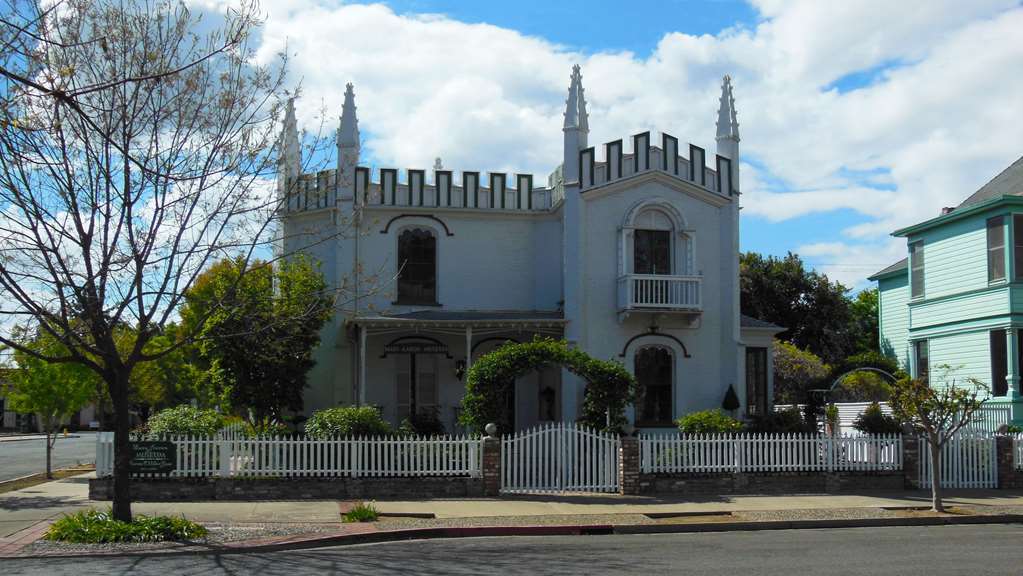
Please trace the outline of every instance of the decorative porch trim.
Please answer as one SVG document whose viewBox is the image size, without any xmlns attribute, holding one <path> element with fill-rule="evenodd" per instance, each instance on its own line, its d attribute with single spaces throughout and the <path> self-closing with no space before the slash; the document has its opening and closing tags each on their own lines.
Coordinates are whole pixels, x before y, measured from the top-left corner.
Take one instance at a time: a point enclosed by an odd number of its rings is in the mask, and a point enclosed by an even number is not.
<svg viewBox="0 0 1023 576">
<path fill-rule="evenodd" d="M 651 328 L 646 332 L 635 335 L 628 340 L 619 354 L 619 357 L 623 358 L 626 357 L 628 350 L 632 343 L 637 340 L 646 337 L 655 336 L 664 337 L 673 341 L 678 344 L 682 351 L 684 358 L 691 358 L 683 342 L 678 338 L 673 335 L 667 333 L 659 332 L 653 328 Z"/>
</svg>

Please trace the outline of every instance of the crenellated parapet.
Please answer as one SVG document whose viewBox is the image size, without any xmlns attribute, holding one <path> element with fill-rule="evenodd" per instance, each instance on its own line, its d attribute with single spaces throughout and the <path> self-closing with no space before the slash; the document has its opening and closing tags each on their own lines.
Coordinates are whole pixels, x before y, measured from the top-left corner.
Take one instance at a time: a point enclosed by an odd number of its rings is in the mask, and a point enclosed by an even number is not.
<svg viewBox="0 0 1023 576">
<path fill-rule="evenodd" d="M 651 136 L 648 131 L 631 136 L 632 152 L 626 153 L 622 138 L 602 145 L 603 158 L 598 160 L 596 147 L 590 147 L 579 151 L 580 190 L 584 191 L 646 172 L 658 171 L 726 196 L 731 196 L 737 192 L 732 182 L 732 159 L 715 154 L 714 168 L 707 167 L 707 153 L 705 149 L 692 144 L 688 145 L 688 156 L 682 156 L 678 139 L 666 133 L 661 134 L 659 146 L 651 143 Z"/>
<path fill-rule="evenodd" d="M 517 211 L 547 211 L 557 206 L 557 200 L 553 195 L 554 187 L 535 187 L 533 174 L 482 173 L 473 171 L 463 171 L 457 174 L 450 170 L 433 170 L 409 169 L 402 171 L 390 168 L 379 169 L 374 179 L 369 168 L 360 166 L 354 170 L 354 196 L 339 195 L 338 170 L 326 170 L 311 174 L 302 174 L 290 185 L 284 212 L 293 213 L 334 207 L 345 201 L 355 201 L 364 206 L 394 206 Z"/>
</svg>

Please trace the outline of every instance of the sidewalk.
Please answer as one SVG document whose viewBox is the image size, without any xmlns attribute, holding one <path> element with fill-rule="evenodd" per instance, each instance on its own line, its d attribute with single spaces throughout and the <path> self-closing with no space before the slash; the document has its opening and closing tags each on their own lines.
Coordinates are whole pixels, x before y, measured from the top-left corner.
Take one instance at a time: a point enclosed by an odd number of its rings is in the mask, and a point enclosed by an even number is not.
<svg viewBox="0 0 1023 576">
<path fill-rule="evenodd" d="M 496 499 L 377 500 L 373 503 L 383 518 L 376 524 L 341 525 L 340 514 L 354 502 L 314 501 L 135 503 L 131 506 L 137 515 L 181 515 L 207 525 L 269 525 L 282 527 L 281 534 L 289 531 L 293 534 L 214 545 L 219 550 L 272 546 L 310 546 L 396 538 L 518 534 L 619 532 L 626 533 L 688 530 L 733 524 L 732 529 L 763 529 L 769 524 L 785 527 L 812 527 L 821 521 L 881 523 L 893 524 L 950 520 L 946 518 L 907 518 L 904 510 L 930 507 L 930 492 L 904 492 L 888 494 L 723 496 L 692 500 L 606 495 L 519 495 Z M 0 556 L 13 555 L 37 540 L 51 521 L 62 514 L 89 507 L 108 508 L 109 502 L 88 501 L 88 478 L 93 474 L 87 474 L 0 495 Z M 946 496 L 946 505 L 973 508 L 973 517 L 1001 515 L 1008 521 L 1017 522 L 1023 519 L 1023 492 L 998 490 L 956 491 Z M 177 551 L 213 549 L 213 545 L 197 546 L 176 545 Z M 970 521 L 969 516 L 951 520 Z"/>
</svg>

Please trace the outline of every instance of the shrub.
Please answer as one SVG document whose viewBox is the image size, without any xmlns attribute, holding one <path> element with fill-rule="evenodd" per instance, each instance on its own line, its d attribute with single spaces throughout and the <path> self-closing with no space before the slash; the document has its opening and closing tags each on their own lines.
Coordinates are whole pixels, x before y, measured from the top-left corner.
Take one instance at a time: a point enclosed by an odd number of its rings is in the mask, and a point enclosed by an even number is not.
<svg viewBox="0 0 1023 576">
<path fill-rule="evenodd" d="M 222 428 L 225 421 L 225 417 L 213 410 L 196 408 L 188 405 L 181 405 L 176 407 L 164 409 L 151 416 L 147 423 L 147 430 L 149 435 L 158 436 L 173 434 L 204 435 L 212 435 Z"/>
<path fill-rule="evenodd" d="M 1008 424 L 1005 428 L 1005 434 L 1018 434 L 1023 433 L 1023 427 L 1015 424 Z"/>
<path fill-rule="evenodd" d="M 339 436 L 375 436 L 388 435 L 392 433 L 391 427 L 382 417 L 380 413 L 376 408 L 368 406 L 347 406 L 326 409 L 315 412 L 305 423 L 305 431 L 308 436 L 315 439 L 324 439 Z"/>
<path fill-rule="evenodd" d="M 866 434 L 896 434 L 902 432 L 902 426 L 898 419 L 893 416 L 885 414 L 877 402 L 873 402 L 861 413 L 857 417 L 854 422 L 853 427 L 857 430 Z"/>
<path fill-rule="evenodd" d="M 377 521 L 379 514 L 372 503 L 363 503 L 356 504 L 356 505 L 342 516 L 342 521 L 345 523 L 368 522 Z"/>
<path fill-rule="evenodd" d="M 712 409 L 691 413 L 678 419 L 676 423 L 681 433 L 696 434 L 719 433 L 732 433 L 739 432 L 743 426 L 741 422 L 729 416 L 719 409 Z"/>
<path fill-rule="evenodd" d="M 817 433 L 816 429 L 804 421 L 802 413 L 798 407 L 793 406 L 779 411 L 769 412 L 753 419 L 747 426 L 748 431 L 762 433 Z"/>
<path fill-rule="evenodd" d="M 289 434 L 291 430 L 287 424 L 268 417 L 259 420 L 247 421 L 245 424 L 245 433 L 251 437 L 266 436 L 277 436 Z"/>
<path fill-rule="evenodd" d="M 407 436 L 437 436 L 444 435 L 446 432 L 444 424 L 440 419 L 437 411 L 430 410 L 420 412 L 404 420 L 399 428 L 398 433 Z"/>
<path fill-rule="evenodd" d="M 129 523 L 113 519 L 109 513 L 91 509 L 65 515 L 52 524 L 43 537 L 47 540 L 74 543 L 151 542 L 170 540 L 193 540 L 207 536 L 207 529 L 203 526 L 180 517 L 157 516 L 149 517 L 138 515 Z"/>
</svg>

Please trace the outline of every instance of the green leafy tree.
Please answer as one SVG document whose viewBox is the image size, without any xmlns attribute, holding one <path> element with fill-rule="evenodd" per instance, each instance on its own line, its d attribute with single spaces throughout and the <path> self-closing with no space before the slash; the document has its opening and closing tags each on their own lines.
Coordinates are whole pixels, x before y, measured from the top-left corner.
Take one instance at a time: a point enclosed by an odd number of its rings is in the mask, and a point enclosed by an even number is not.
<svg viewBox="0 0 1023 576">
<path fill-rule="evenodd" d="M 17 368 L 11 372 L 11 388 L 5 393 L 12 409 L 17 412 L 37 414 L 46 437 L 46 478 L 52 478 L 52 451 L 57 439 L 60 425 L 86 405 L 93 399 L 99 378 L 95 373 L 78 364 L 48 362 L 16 348 L 14 358 Z M 33 338 L 25 338 L 25 334 L 21 333 L 24 347 L 37 351 L 41 354 L 58 356 L 66 353 L 61 344 L 48 335 L 37 335 Z"/>
<path fill-rule="evenodd" d="M 201 275 L 186 296 L 186 304 L 182 311 L 182 324 L 199 335 L 198 348 L 211 367 L 217 367 L 227 379 L 231 404 L 235 409 L 250 408 L 256 421 L 267 419 L 280 420 L 288 412 L 301 411 L 308 373 L 315 363 L 312 353 L 320 338 L 320 330 L 331 316 L 333 301 L 326 291 L 326 283 L 317 268 L 306 258 L 297 256 L 271 264 L 256 261 L 250 271 L 242 260 L 221 260 Z"/>
<path fill-rule="evenodd" d="M 894 416 L 901 421 L 912 423 L 924 433 L 931 460 L 932 510 L 936 512 L 944 512 L 941 483 L 942 477 L 941 457 L 943 448 L 957 433 L 976 419 L 983 402 L 979 395 L 986 387 L 984 383 L 973 378 L 965 378 L 965 385 L 958 382 L 953 368 L 942 364 L 940 380 L 930 383 L 925 379 L 902 378 L 893 387 L 890 403 Z"/>
<path fill-rule="evenodd" d="M 853 338 L 850 333 L 851 327 L 850 303 L 846 295 L 848 289 L 840 283 L 832 281 L 825 275 L 806 268 L 798 255 L 790 253 L 783 258 L 765 257 L 756 253 L 749 252 L 742 255 L 740 261 L 741 310 L 744 314 L 775 323 L 787 329 L 779 337 L 813 353 L 829 363 L 839 361 L 854 351 Z"/>
<path fill-rule="evenodd" d="M 775 403 L 782 404 L 794 404 L 805 402 L 809 389 L 823 386 L 831 368 L 812 352 L 800 348 L 793 343 L 776 340 L 773 347 L 774 387 L 774 395 Z"/>
<path fill-rule="evenodd" d="M 880 351 L 879 332 L 879 292 L 877 288 L 871 288 L 860 291 L 849 303 L 850 319 L 850 331 L 853 349 L 857 353 L 868 353 Z"/>
<path fill-rule="evenodd" d="M 147 434 L 154 437 L 169 435 L 213 436 L 225 425 L 225 416 L 213 410 L 196 408 L 187 404 L 158 411 L 147 421 Z"/>
</svg>

